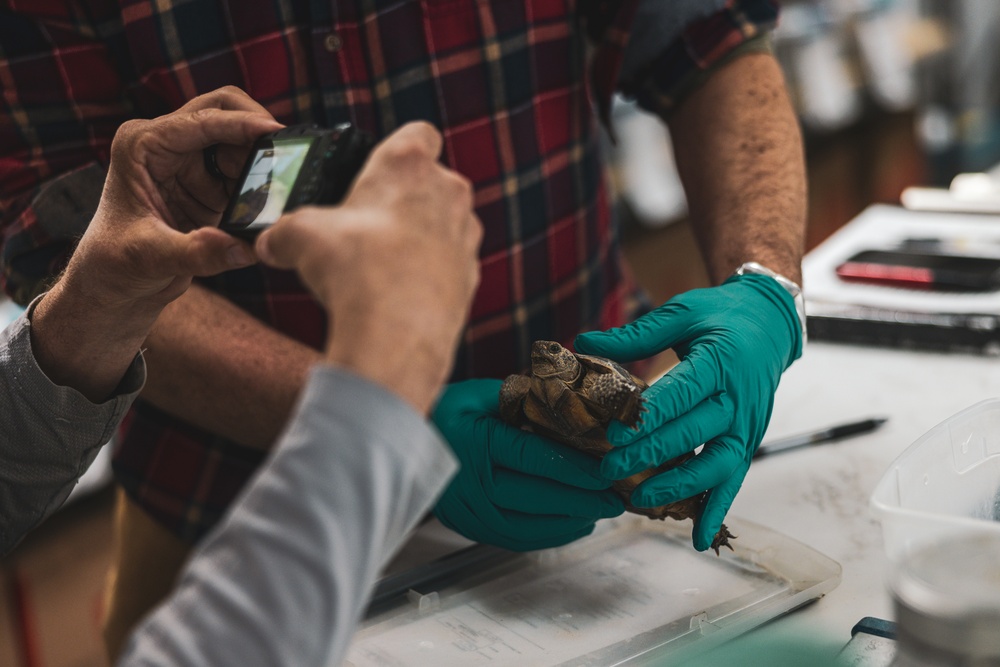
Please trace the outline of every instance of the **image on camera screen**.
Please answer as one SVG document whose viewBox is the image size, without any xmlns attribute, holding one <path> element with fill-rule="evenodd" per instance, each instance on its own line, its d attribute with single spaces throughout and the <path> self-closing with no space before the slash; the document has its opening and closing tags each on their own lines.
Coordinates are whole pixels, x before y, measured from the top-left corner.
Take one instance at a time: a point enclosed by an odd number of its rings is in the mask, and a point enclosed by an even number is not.
<svg viewBox="0 0 1000 667">
<path fill-rule="evenodd" d="M 231 214 L 231 224 L 240 227 L 250 227 L 256 224 L 273 224 L 282 214 L 313 140 L 311 137 L 274 140 L 271 146 L 259 149 L 254 157 Z"/>
</svg>

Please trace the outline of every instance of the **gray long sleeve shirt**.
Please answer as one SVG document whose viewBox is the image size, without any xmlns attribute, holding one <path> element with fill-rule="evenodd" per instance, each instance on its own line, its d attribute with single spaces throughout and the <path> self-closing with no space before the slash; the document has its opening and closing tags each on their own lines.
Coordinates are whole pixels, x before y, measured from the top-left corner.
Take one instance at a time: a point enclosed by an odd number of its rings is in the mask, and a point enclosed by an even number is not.
<svg viewBox="0 0 1000 667">
<path fill-rule="evenodd" d="M 194 552 L 173 595 L 141 624 L 132 637 L 119 665 L 327 665 L 341 662 L 379 570 L 434 501 L 458 467 L 453 455 L 425 419 L 388 391 L 348 373 L 323 366 L 314 368 L 288 428 L 269 460 L 250 483 L 230 513 Z M 24 315 L 0 337 L 0 529 L 5 544 L 12 544 L 62 501 L 133 399 L 146 374 L 139 358 L 122 384 L 123 395 L 97 407 L 72 390 L 52 385 L 31 356 L 28 318 Z"/>
<path fill-rule="evenodd" d="M 0 333 L 0 556 L 14 547 L 25 534 L 37 526 L 63 503 L 80 477 L 91 464 L 102 446 L 109 440 L 145 381 L 145 364 L 138 355 L 119 385 L 116 397 L 96 406 L 74 389 L 53 385 L 39 367 L 32 352 L 30 337 L 30 319 L 36 300 L 22 316 Z"/>
</svg>

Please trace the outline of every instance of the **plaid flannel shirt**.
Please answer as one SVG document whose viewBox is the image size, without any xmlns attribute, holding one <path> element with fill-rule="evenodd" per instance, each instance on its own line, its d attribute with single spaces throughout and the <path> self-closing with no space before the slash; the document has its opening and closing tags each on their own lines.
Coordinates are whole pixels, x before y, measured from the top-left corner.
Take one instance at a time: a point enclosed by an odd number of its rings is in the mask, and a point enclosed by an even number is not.
<svg viewBox="0 0 1000 667">
<path fill-rule="evenodd" d="M 630 82 L 617 79 L 634 12 L 641 2 L 671 3 L 666 0 L 202 0 L 2 0 L 0 4 L 0 219 L 3 232 L 2 267 L 5 290 L 25 302 L 59 271 L 97 207 L 114 132 L 125 119 L 166 114 L 196 96 L 224 85 L 239 85 L 284 123 L 352 123 L 380 138 L 411 119 L 429 120 L 444 133 L 443 161 L 473 181 L 476 210 L 486 229 L 481 251 L 482 280 L 457 359 L 454 379 L 504 376 L 527 366 L 531 341 L 542 338 L 569 344 L 578 331 L 621 325 L 628 317 L 633 289 L 622 264 L 603 178 L 597 127 L 589 100 L 591 90 L 604 119 L 617 85 L 660 113 L 668 110 L 675 89 L 774 22 L 777 8 L 765 0 L 730 0 L 722 10 L 688 25 Z M 176 420 L 140 401 L 124 424 L 115 462 L 116 476 L 132 499 L 179 537 L 194 541 L 216 522 L 265 455 Z M 200 281 L 281 332 L 318 348 L 324 339 L 325 315 L 290 273 L 254 267 Z M 587 76 L 587 35 L 596 45 Z"/>
</svg>

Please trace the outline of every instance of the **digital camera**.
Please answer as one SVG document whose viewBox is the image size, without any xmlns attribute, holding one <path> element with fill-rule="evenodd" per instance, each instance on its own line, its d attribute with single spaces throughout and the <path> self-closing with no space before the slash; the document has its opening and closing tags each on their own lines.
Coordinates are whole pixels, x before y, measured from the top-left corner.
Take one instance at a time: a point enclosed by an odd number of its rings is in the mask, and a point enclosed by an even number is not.
<svg viewBox="0 0 1000 667">
<path fill-rule="evenodd" d="M 304 205 L 333 205 L 343 198 L 374 144 L 372 137 L 347 123 L 328 129 L 307 125 L 291 126 L 263 136 L 256 141 L 241 174 L 236 190 L 223 215 L 220 228 L 234 235 L 252 237 L 275 223 L 283 213 Z"/>
</svg>

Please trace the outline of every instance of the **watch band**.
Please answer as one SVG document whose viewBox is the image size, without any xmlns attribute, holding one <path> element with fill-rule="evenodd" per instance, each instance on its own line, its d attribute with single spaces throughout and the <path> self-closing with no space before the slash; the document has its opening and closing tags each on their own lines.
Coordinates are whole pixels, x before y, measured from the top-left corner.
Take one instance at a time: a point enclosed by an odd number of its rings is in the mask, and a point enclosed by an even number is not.
<svg viewBox="0 0 1000 667">
<path fill-rule="evenodd" d="M 802 289 L 798 284 L 786 277 L 775 272 L 756 262 L 746 262 L 736 269 L 734 275 L 756 274 L 769 276 L 777 281 L 793 298 L 796 311 L 800 322 L 803 346 L 807 341 L 807 326 L 804 297 Z"/>
</svg>

